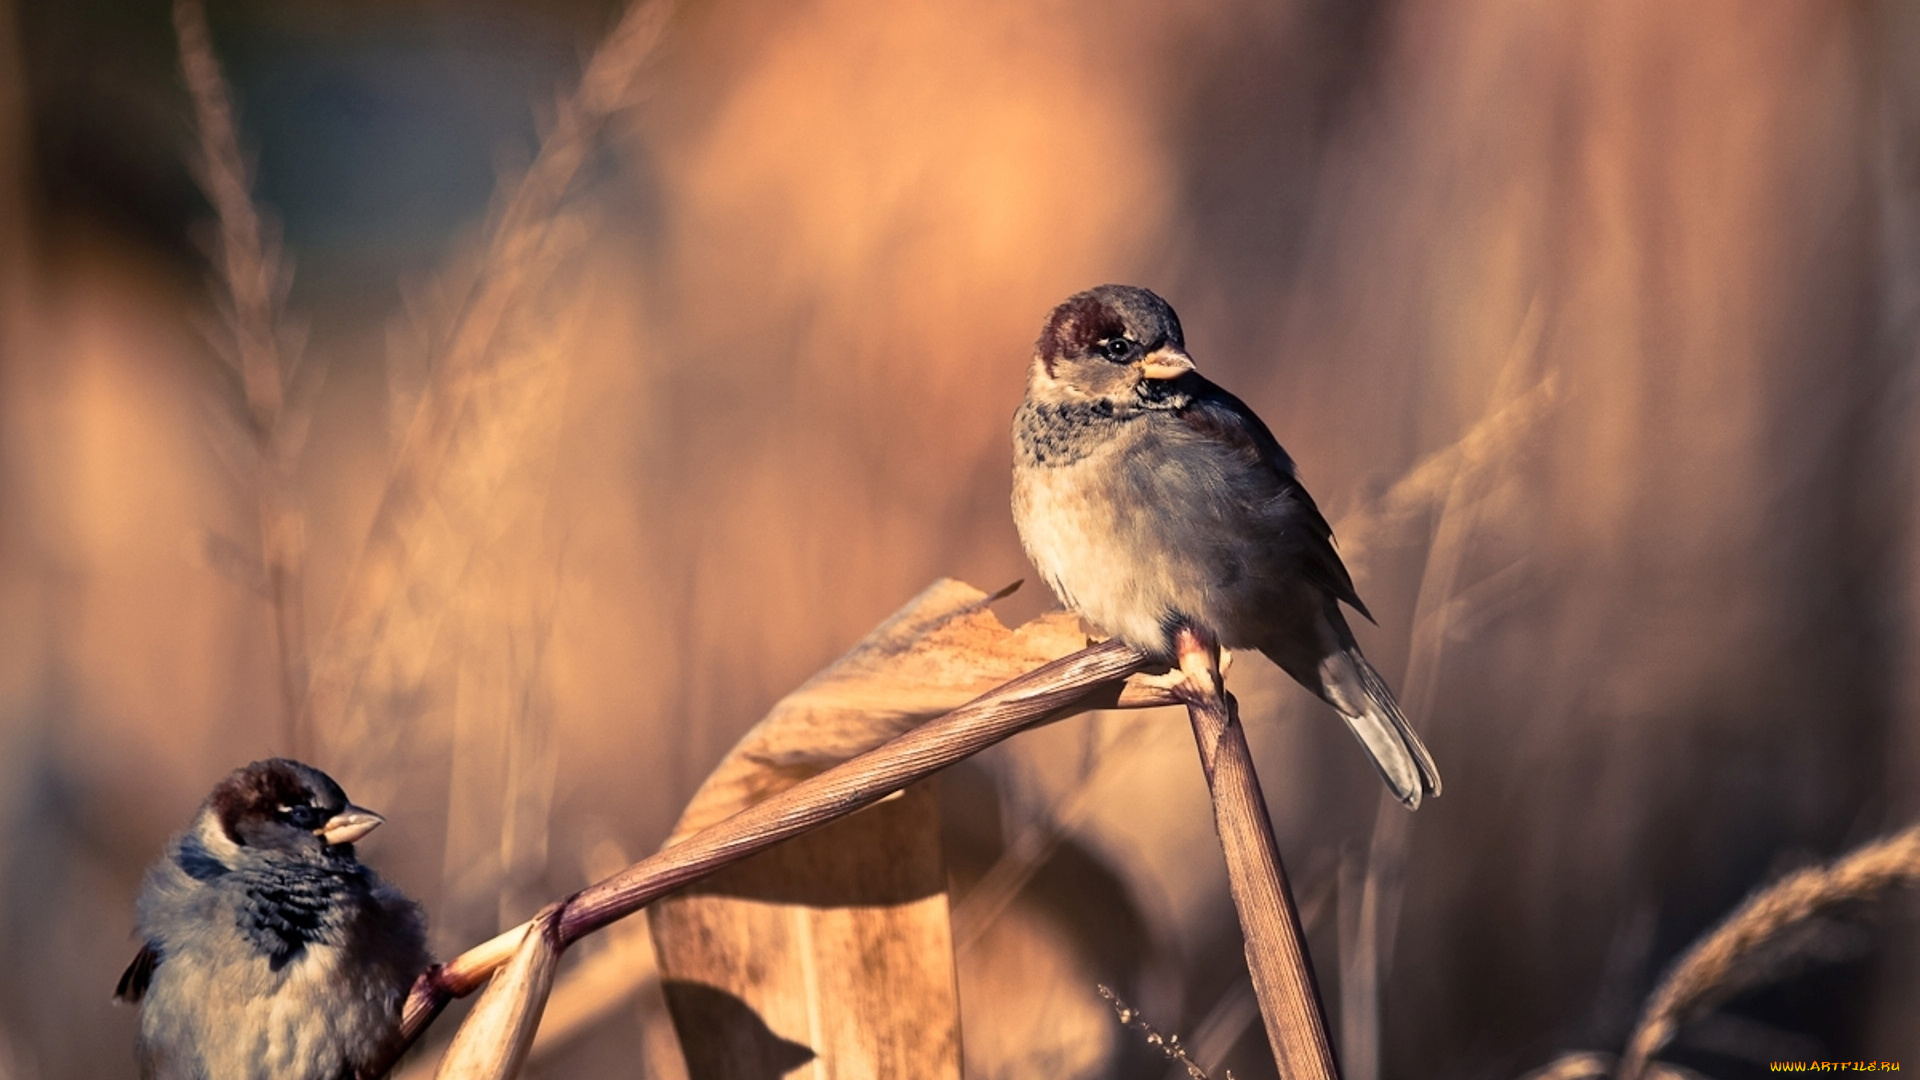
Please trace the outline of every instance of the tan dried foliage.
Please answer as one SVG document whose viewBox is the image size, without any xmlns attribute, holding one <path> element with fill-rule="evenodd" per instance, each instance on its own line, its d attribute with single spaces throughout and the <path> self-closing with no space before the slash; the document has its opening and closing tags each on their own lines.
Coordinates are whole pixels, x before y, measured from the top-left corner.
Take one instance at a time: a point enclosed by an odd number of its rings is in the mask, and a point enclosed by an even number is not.
<svg viewBox="0 0 1920 1080">
<path fill-rule="evenodd" d="M 527 172 L 507 191 L 490 221 L 478 263 L 444 288 L 444 327 L 429 330 L 429 375 L 314 670 L 305 711 L 322 747 L 351 774 L 391 783 L 392 770 L 372 767 L 391 758 L 402 732 L 422 718 L 438 640 L 451 610 L 474 593 L 463 588 L 476 555 L 513 515 L 501 498 L 537 505 L 546 492 L 565 379 L 570 327 L 577 319 L 581 299 L 569 272 L 590 232 L 567 200 L 607 121 L 633 103 L 637 76 L 652 55 L 674 8 L 667 0 L 633 5 L 590 61 L 577 90 L 560 105 L 554 124 Z"/>
<path fill-rule="evenodd" d="M 695 1075 L 739 1078 L 813 1059 L 829 1071 L 871 1069 L 879 1075 L 960 1076 L 960 1033 L 952 932 L 936 802 L 930 785 L 925 784 L 727 869 L 649 912 L 667 996 Z M 945 579 L 927 588 L 845 655 L 783 699 L 733 749 L 695 795 L 668 845 L 1016 677 L 1088 644 L 1076 618 L 1055 612 L 1008 631 L 988 607 L 999 596 Z"/>
<path fill-rule="evenodd" d="M 435 1075 L 438 1080 L 511 1080 L 519 1074 L 540 1024 L 561 952 L 555 934 L 559 909 L 555 905 L 527 926 L 510 961 L 493 975 L 484 994 L 456 1033 Z"/>
<path fill-rule="evenodd" d="M 933 583 L 843 656 L 782 699 L 739 742 L 696 792 L 667 843 L 672 843 L 814 773 L 870 749 L 920 723 L 947 712 L 1018 675 L 1086 646 L 1090 641 L 1076 616 L 1056 610 L 1008 631 L 989 608 L 1012 588 L 990 595 L 970 585 L 949 579 Z"/>
<path fill-rule="evenodd" d="M 243 401 L 237 416 L 214 416 L 216 445 L 228 449 L 229 466 L 251 486 L 255 512 L 257 554 L 214 535 L 207 539 L 212 562 L 263 593 L 273 621 L 282 711 L 282 735 L 295 754 L 305 754 L 306 739 L 297 722 L 307 685 L 309 661 L 305 622 L 305 518 L 293 475 L 308 426 L 316 378 L 306 379 L 297 408 L 292 391 L 299 371 L 300 341 L 283 322 L 283 304 L 291 276 L 267 217 L 252 201 L 253 172 L 242 150 L 230 94 L 211 43 L 203 5 L 197 0 L 177 0 L 173 12 L 182 71 L 193 103 L 198 147 L 197 180 L 215 211 L 218 231 L 213 250 L 222 327 L 218 343 L 238 373 Z"/>
<path fill-rule="evenodd" d="M 796 766 L 747 764 L 728 771 L 711 787 L 736 810 L 564 900 L 554 914 L 558 949 L 606 927 L 659 899 L 793 838 L 843 819 L 1027 728 L 1093 709 L 1147 707 L 1173 703 L 1165 687 L 1132 678 L 1149 664 L 1141 653 L 1113 641 L 1078 649 L 995 685 L 991 690 L 830 768 L 810 754 L 812 775 L 799 776 Z M 1021 659 L 1084 640 L 1046 622 L 1024 639 L 983 610 L 989 596 L 969 586 L 941 581 L 910 603 L 842 662 L 867 674 L 826 680 L 841 692 L 823 697 L 817 686 L 808 708 L 775 712 L 784 719 L 746 740 L 781 746 L 785 729 L 810 730 L 822 717 L 823 702 L 842 695 L 844 714 L 831 721 L 851 747 L 883 738 L 902 723 L 899 709 L 885 708 L 863 723 L 863 704 L 892 699 L 872 692 L 872 682 L 902 687 L 892 656 L 903 670 L 948 671 L 945 692 L 955 700 Z M 451 998 L 473 992 L 522 945 L 525 927 L 498 935 L 421 977 L 408 1000 L 392 1056 L 411 1044 Z M 886 958 L 905 966 L 924 961 L 927 950 L 921 936 L 905 943 L 882 927 L 868 949 L 861 903 L 846 912 L 850 931 L 843 939 L 863 943 L 857 956 L 838 955 L 823 962 L 846 974 L 859 1003 L 844 1015 L 862 1029 L 887 1030 L 868 1016 L 891 1001 Z M 859 884 L 890 874 L 905 852 L 938 852 L 934 821 L 923 804 L 921 822 L 883 842 L 822 845 Z M 918 913 L 923 928 L 946 943 L 936 951 L 940 964 L 952 962 L 944 898 Z M 819 866 L 803 856 L 800 870 L 775 872 L 778 887 L 804 890 L 817 884 Z M 921 1039 L 930 1030 L 893 1028 L 902 1040 Z M 809 962 L 799 965 L 803 981 L 822 969 Z M 762 770 L 777 778 L 772 786 L 752 775 Z M 986 675 L 967 674 L 974 663 L 985 666 Z M 927 992 L 951 994 L 950 971 L 943 988 Z M 811 958 L 813 950 L 802 944 L 796 957 Z M 377 1076 L 391 1063 L 387 1060 L 368 1072 Z M 754 966 L 741 956 L 736 973 Z M 862 969 L 880 980 L 870 986 Z M 948 1041 L 933 1028 L 935 1044 Z"/>
</svg>

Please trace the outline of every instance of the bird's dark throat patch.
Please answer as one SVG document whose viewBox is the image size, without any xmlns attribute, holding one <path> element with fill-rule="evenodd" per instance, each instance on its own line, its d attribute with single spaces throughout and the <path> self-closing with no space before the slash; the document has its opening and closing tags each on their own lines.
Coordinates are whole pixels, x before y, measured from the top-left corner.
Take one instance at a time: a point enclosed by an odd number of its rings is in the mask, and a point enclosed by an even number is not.
<svg viewBox="0 0 1920 1080">
<path fill-rule="evenodd" d="M 1023 464 L 1053 466 L 1069 464 L 1087 456 L 1105 439 L 1114 427 L 1140 415 L 1132 410 L 1119 407 L 1110 399 L 1046 402 L 1026 401 L 1015 414 L 1015 454 Z"/>
<path fill-rule="evenodd" d="M 236 912 L 238 928 L 250 943 L 267 957 L 270 970 L 277 972 L 302 955 L 309 944 L 331 938 L 347 917 L 357 891 L 365 891 L 364 873 L 356 866 L 351 874 L 300 867 L 248 874 L 244 886 L 244 899 Z"/>
<path fill-rule="evenodd" d="M 1176 379 L 1141 379 L 1135 386 L 1134 395 L 1141 408 L 1164 411 L 1181 409 L 1193 403 L 1193 395 L 1184 376 Z"/>
</svg>

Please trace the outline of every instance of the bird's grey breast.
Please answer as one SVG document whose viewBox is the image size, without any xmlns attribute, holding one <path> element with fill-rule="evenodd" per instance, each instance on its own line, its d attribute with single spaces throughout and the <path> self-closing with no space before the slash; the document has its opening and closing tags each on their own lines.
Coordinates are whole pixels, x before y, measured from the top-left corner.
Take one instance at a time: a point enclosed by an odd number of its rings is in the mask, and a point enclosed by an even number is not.
<svg viewBox="0 0 1920 1080">
<path fill-rule="evenodd" d="M 358 863 L 336 868 L 225 866 L 190 841 L 156 867 L 142 906 L 142 931 L 162 954 L 140 1016 L 142 1053 L 150 1077 L 226 1076 L 263 1080 L 332 1080 L 350 1063 L 366 1059 L 386 1035 L 413 972 L 427 963 L 417 915 L 386 932 L 405 946 L 392 956 L 368 955 L 386 908 L 398 910 L 407 903 Z"/>
<path fill-rule="evenodd" d="M 1166 509 L 1143 470 L 1152 468 L 1140 451 L 1151 443 L 1150 414 L 1139 411 L 1029 403 L 1017 418 L 1013 510 L 1025 548 L 1060 600 L 1109 633 L 1152 651 L 1164 651 L 1164 624 L 1181 590 L 1168 576 L 1185 576 L 1167 557 Z"/>
<path fill-rule="evenodd" d="M 1167 628 L 1180 618 L 1197 621 L 1239 644 L 1254 608 L 1270 601 L 1285 572 L 1283 519 L 1290 510 L 1277 473 L 1259 458 L 1205 439 L 1175 402 L 1171 408 L 1144 404 L 1107 415 L 1043 405 L 1023 409 L 1016 425 L 1015 518 L 1028 553 L 1061 599 L 1104 630 L 1146 650 L 1164 654 L 1170 647 Z"/>
</svg>

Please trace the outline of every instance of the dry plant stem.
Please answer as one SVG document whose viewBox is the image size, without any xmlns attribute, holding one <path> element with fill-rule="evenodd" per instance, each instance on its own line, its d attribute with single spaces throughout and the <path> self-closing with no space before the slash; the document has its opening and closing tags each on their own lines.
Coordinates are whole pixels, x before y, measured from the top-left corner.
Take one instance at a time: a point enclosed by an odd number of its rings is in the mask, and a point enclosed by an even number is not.
<svg viewBox="0 0 1920 1080">
<path fill-rule="evenodd" d="M 1271 1046 L 1281 1075 L 1289 1080 L 1332 1080 L 1339 1076 L 1301 926 L 1233 697 L 1220 686 L 1217 642 L 1188 627 L 1175 638 L 1181 666 L 1188 679 L 1175 691 L 1187 706 L 1214 807 L 1217 828 L 1226 860 L 1231 892 L 1243 932 L 1247 962 Z"/>
<path fill-rule="evenodd" d="M 1553 397 L 1553 380 L 1542 380 L 1526 391 L 1520 388 L 1537 361 L 1544 324 L 1543 306 L 1537 296 L 1531 303 L 1504 363 L 1485 417 L 1444 455 L 1452 461 L 1450 475 L 1431 467 L 1442 455 L 1433 455 L 1408 477 L 1423 476 L 1439 510 L 1415 605 L 1412 640 L 1401 703 L 1432 741 L 1443 649 L 1452 627 L 1447 611 L 1460 589 L 1462 566 L 1481 515 L 1479 496 L 1509 456 L 1488 450 L 1496 435 L 1507 442 L 1517 441 L 1543 414 Z M 1378 1080 L 1381 1070 L 1382 1022 L 1379 989 L 1392 964 L 1413 818 L 1387 791 L 1381 791 L 1358 895 L 1341 899 L 1343 908 L 1340 981 L 1343 1061 L 1352 1080 Z"/>
<path fill-rule="evenodd" d="M 845 816 L 1070 708 L 1173 704 L 1172 698 L 1123 688 L 1123 680 L 1150 664 L 1147 657 L 1123 643 L 1111 640 L 1051 662 L 874 749 L 824 771 L 643 860 L 563 901 L 556 917 L 558 948 L 638 911 L 653 900 L 793 836 Z M 404 1007 L 400 1031 L 385 1060 L 364 1076 L 380 1077 L 451 999 L 473 993 L 513 952 L 525 935 L 524 925 L 508 931 L 420 977 Z"/>
<path fill-rule="evenodd" d="M 1920 825 L 1862 847 L 1830 865 L 1801 869 L 1751 897 L 1676 961 L 1649 999 L 1616 1073 L 1618 1080 L 1638 1080 L 1649 1071 L 1650 1059 L 1677 1033 L 1680 1026 L 1724 995 L 1740 988 L 1730 982 L 1742 961 L 1792 927 L 1835 904 L 1872 899 L 1895 887 L 1920 883 Z"/>
<path fill-rule="evenodd" d="M 1379 988 L 1392 962 L 1413 816 L 1387 791 L 1378 796 L 1363 879 L 1353 914 L 1353 933 L 1341 942 L 1342 1054 L 1352 1080 L 1378 1080 L 1381 1069 L 1382 1024 Z M 1408 716 L 1419 717 L 1428 739 L 1432 738 L 1442 653 L 1448 629 L 1444 608 L 1457 589 L 1461 566 L 1479 517 L 1477 507 L 1470 505 L 1467 491 L 1473 470 L 1463 468 L 1455 474 L 1443 500 L 1415 605 L 1413 641 L 1402 695 Z"/>
<path fill-rule="evenodd" d="M 304 520 L 292 483 L 293 449 L 285 435 L 285 360 L 275 305 L 283 271 L 252 200 L 250 170 L 241 151 L 228 90 L 211 45 L 204 9 L 199 0 L 176 0 L 174 16 L 183 73 L 193 101 L 200 156 L 199 182 L 216 212 L 219 228 L 218 263 L 231 306 L 228 315 L 247 407 L 247 429 L 256 453 L 254 478 L 261 571 L 274 622 L 289 753 L 305 754 L 296 724 L 306 691 L 308 665 L 303 594 Z"/>
<path fill-rule="evenodd" d="M 492 977 L 486 994 L 460 1027 L 436 1071 L 436 1080 L 511 1080 L 518 1076 L 538 1031 L 561 951 L 556 935 L 558 906 L 545 909 L 523 928 L 523 936 L 510 961 Z"/>
</svg>

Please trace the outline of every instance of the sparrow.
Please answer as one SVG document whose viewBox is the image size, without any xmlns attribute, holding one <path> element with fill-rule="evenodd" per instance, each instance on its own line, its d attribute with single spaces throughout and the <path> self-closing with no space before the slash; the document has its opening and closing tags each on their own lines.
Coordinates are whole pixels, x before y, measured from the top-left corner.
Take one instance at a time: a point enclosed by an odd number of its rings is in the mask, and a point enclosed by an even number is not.
<svg viewBox="0 0 1920 1080">
<path fill-rule="evenodd" d="M 369 1064 L 395 1029 L 411 982 L 429 966 L 422 910 L 357 859 L 352 845 L 384 821 L 380 815 L 352 804 L 330 776 L 299 762 L 275 757 L 239 768 L 215 786 L 186 830 L 172 838 L 162 859 L 149 868 L 138 904 L 138 931 L 145 943 L 120 979 L 114 997 L 141 1006 L 138 1054 L 142 1080 L 342 1080 Z"/>
<path fill-rule="evenodd" d="M 1013 418 L 1013 516 L 1026 552 L 1063 604 L 1108 633 L 1162 661 L 1175 662 L 1175 635 L 1184 625 L 1201 629 L 1226 648 L 1258 650 L 1336 710 L 1362 744 L 1397 798 L 1411 809 L 1442 788 L 1433 760 L 1401 712 L 1388 685 L 1362 655 L 1340 607 L 1343 603 L 1372 621 L 1335 549 L 1330 526 L 1297 477 L 1294 464 L 1266 426 L 1242 401 L 1197 373 L 1173 307 L 1150 290 L 1105 284 L 1070 297 L 1052 311 L 1035 345 L 1025 395 Z"/>
</svg>

